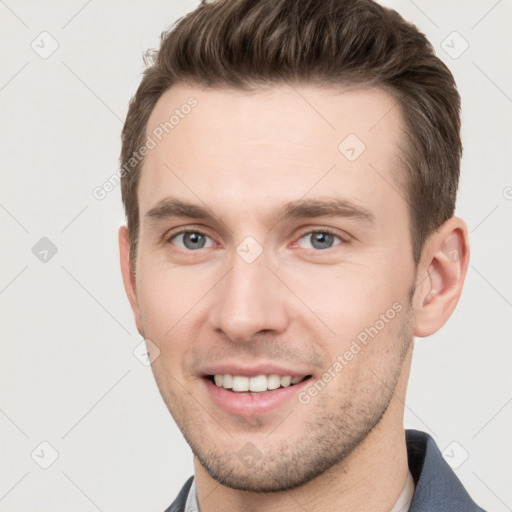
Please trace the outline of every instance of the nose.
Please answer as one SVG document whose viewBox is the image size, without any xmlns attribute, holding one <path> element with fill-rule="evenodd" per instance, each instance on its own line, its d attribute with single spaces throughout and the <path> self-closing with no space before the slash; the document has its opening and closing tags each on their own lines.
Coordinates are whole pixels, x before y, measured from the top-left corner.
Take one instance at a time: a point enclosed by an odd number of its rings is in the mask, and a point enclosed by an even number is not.
<svg viewBox="0 0 512 512">
<path fill-rule="evenodd" d="M 234 253 L 231 270 L 216 287 L 212 298 L 214 304 L 210 311 L 210 324 L 218 332 L 222 332 L 231 342 L 250 342 L 257 333 L 280 334 L 287 329 L 289 322 L 289 312 L 286 307 L 285 296 L 282 289 L 282 284 L 269 269 L 263 255 L 253 262 L 248 263 Z"/>
</svg>

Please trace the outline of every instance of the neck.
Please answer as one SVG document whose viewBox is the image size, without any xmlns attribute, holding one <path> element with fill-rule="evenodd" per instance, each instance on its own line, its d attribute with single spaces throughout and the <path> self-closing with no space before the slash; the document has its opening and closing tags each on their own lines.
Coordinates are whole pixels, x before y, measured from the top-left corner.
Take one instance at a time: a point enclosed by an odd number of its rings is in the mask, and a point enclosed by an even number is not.
<svg viewBox="0 0 512 512">
<path fill-rule="evenodd" d="M 377 512 L 389 512 L 399 497 L 405 486 L 408 474 L 408 465 L 403 418 L 405 392 L 412 354 L 412 342 L 395 392 L 383 418 L 358 447 L 345 459 L 308 483 L 289 491 L 266 493 L 256 493 L 234 490 L 218 483 L 209 475 L 199 461 L 194 456 L 194 464 L 197 494 L 201 512 L 236 512 L 243 511 L 254 512 L 263 510 L 274 512 L 321 512 L 332 510 L 350 510 L 354 512 L 366 512 L 370 510 Z"/>
</svg>

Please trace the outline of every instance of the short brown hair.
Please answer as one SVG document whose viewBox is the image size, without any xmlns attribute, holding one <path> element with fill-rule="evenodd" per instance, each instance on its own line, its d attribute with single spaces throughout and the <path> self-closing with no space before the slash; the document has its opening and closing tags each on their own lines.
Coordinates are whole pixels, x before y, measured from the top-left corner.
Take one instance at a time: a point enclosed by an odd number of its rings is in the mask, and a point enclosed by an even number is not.
<svg viewBox="0 0 512 512">
<path fill-rule="evenodd" d="M 129 160 L 145 142 L 148 119 L 159 97 L 175 83 L 188 83 L 206 87 L 229 87 L 244 90 L 285 82 L 325 85 L 380 86 L 393 95 L 402 109 L 408 144 L 402 156 L 406 173 L 405 198 L 409 204 L 411 235 L 414 261 L 418 263 L 425 239 L 454 214 L 462 146 L 460 138 L 460 99 L 452 74 L 435 53 L 426 37 L 397 13 L 370 0 L 216 0 L 202 3 L 193 11 L 177 21 L 170 30 L 162 34 L 160 50 L 150 55 L 150 63 L 130 104 L 122 135 L 121 167 L 126 171 Z M 135 266 L 139 224 L 137 191 L 143 160 L 133 162 L 130 171 L 121 173 L 122 195 L 130 238 L 130 259 Z"/>
</svg>

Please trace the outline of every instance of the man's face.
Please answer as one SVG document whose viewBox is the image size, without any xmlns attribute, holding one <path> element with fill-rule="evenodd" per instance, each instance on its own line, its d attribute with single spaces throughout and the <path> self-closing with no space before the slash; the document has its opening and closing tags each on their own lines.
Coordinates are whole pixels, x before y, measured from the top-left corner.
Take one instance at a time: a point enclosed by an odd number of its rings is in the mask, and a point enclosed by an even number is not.
<svg viewBox="0 0 512 512">
<path fill-rule="evenodd" d="M 409 226 L 409 212 L 401 179 L 399 146 L 403 144 L 401 112 L 390 95 L 377 89 L 335 91 L 311 86 L 277 86 L 265 91 L 205 90 L 177 85 L 160 98 L 147 125 L 149 136 L 193 95 L 198 103 L 147 155 L 138 189 L 140 222 L 136 275 L 136 315 L 141 333 L 161 350 L 152 367 L 159 389 L 172 415 L 203 466 L 215 479 L 233 488 L 264 491 L 290 488 L 303 484 L 347 457 L 392 407 L 397 383 L 403 376 L 413 332 L 410 293 L 415 281 Z"/>
</svg>

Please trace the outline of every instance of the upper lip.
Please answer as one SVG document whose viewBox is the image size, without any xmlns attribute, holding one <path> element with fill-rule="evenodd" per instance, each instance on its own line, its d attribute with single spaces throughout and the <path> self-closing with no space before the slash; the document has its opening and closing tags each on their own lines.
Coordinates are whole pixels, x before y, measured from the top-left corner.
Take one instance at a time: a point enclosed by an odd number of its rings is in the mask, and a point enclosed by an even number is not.
<svg viewBox="0 0 512 512">
<path fill-rule="evenodd" d="M 201 376 L 222 375 L 226 374 L 252 377 L 260 375 L 274 375 L 297 377 L 311 375 L 311 372 L 296 368 L 294 369 L 272 363 L 242 364 L 244 363 L 220 363 L 203 366 L 199 372 Z"/>
</svg>

